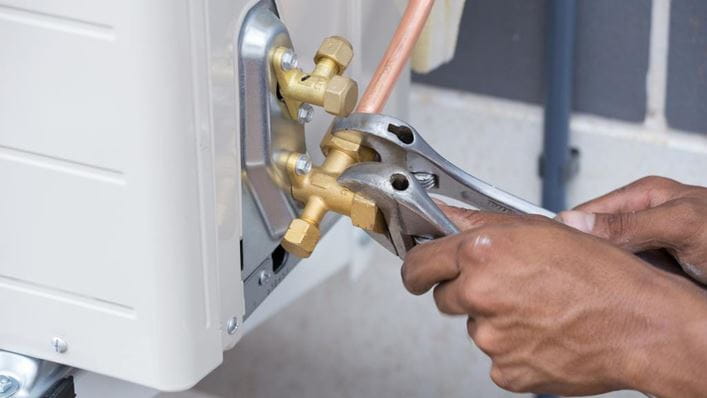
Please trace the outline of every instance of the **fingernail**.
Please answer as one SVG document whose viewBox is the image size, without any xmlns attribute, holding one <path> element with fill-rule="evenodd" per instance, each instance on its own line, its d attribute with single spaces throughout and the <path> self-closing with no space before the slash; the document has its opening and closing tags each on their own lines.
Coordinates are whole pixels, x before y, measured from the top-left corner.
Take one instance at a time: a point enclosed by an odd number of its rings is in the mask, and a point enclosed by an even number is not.
<svg viewBox="0 0 707 398">
<path fill-rule="evenodd" d="M 589 213 L 573 210 L 561 212 L 556 218 L 557 220 L 562 222 L 567 225 L 586 233 L 591 233 L 593 229 L 595 223 L 596 217 L 594 213 Z"/>
</svg>

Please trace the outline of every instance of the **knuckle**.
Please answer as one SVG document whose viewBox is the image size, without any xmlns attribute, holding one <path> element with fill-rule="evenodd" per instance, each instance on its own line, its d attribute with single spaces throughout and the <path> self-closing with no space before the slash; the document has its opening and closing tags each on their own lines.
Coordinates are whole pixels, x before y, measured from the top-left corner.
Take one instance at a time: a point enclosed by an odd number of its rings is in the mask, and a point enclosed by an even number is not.
<svg viewBox="0 0 707 398">
<path fill-rule="evenodd" d="M 606 222 L 608 239 L 617 243 L 625 243 L 627 236 L 635 227 L 635 218 L 633 214 L 629 213 L 618 213 L 607 215 Z"/>
<path fill-rule="evenodd" d="M 481 308 L 485 307 L 485 299 L 483 295 L 480 291 L 480 289 L 476 288 L 477 283 L 472 282 L 472 283 L 467 282 L 467 283 L 461 294 L 460 301 L 464 308 L 470 309 L 474 309 Z"/>
<path fill-rule="evenodd" d="M 501 388 L 508 391 L 515 392 L 523 392 L 523 386 L 519 383 L 517 379 L 510 377 L 509 373 L 499 366 L 493 364 L 490 373 L 490 377 L 495 384 Z"/>
<path fill-rule="evenodd" d="M 498 308 L 501 303 L 494 293 L 496 285 L 492 282 L 492 278 L 486 278 L 479 275 L 475 275 L 471 278 L 467 279 L 459 301 L 463 307 L 469 311 L 482 314 L 492 314 L 497 312 Z"/>
<path fill-rule="evenodd" d="M 474 328 L 474 333 L 471 337 L 474 341 L 477 347 L 489 355 L 493 355 L 498 354 L 498 343 L 499 341 L 495 332 L 492 327 L 485 325 L 487 324 L 482 323 Z"/>
<path fill-rule="evenodd" d="M 642 178 L 636 181 L 637 185 L 638 184 L 654 187 L 671 187 L 680 183 L 672 179 L 666 177 L 654 175 L 650 175 Z"/>
<path fill-rule="evenodd" d="M 491 368 L 490 373 L 490 377 L 493 382 L 499 387 L 508 391 L 509 383 L 505 376 L 504 371 L 498 366 L 494 364 Z"/>
<path fill-rule="evenodd" d="M 496 249 L 497 244 L 497 240 L 493 238 L 493 229 L 488 227 L 484 227 L 474 233 L 467 234 L 467 239 L 462 240 L 459 250 L 459 258 L 461 263 L 465 264 L 469 262 L 477 262 L 485 258 Z"/>
</svg>

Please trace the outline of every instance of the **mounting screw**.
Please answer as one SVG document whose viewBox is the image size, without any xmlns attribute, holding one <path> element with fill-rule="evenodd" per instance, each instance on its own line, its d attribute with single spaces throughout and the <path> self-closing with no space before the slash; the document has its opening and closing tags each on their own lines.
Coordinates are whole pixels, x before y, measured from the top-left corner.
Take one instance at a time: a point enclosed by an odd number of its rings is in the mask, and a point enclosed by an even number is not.
<svg viewBox="0 0 707 398">
<path fill-rule="evenodd" d="M 298 112 L 298 119 L 299 123 L 304 124 L 309 122 L 312 120 L 313 112 L 313 107 L 309 104 L 304 103 L 300 105 Z"/>
<path fill-rule="evenodd" d="M 55 351 L 56 352 L 62 354 L 60 353 L 65 353 L 68 349 L 68 345 L 66 341 L 59 337 L 55 337 L 51 340 L 51 344 Z"/>
<path fill-rule="evenodd" d="M 292 49 L 287 49 L 282 55 L 280 61 L 280 65 L 283 70 L 286 71 L 294 69 L 298 67 L 298 60 L 295 53 Z"/>
<path fill-rule="evenodd" d="M 228 321 L 227 326 L 227 332 L 230 336 L 231 335 L 235 334 L 239 327 L 239 325 L 237 317 L 233 317 Z"/>
<path fill-rule="evenodd" d="M 307 174 L 311 171 L 312 165 L 311 159 L 305 154 L 301 154 L 296 161 L 294 166 L 294 170 L 296 174 L 301 176 Z"/>
<path fill-rule="evenodd" d="M 262 270 L 259 276 L 259 285 L 264 285 L 268 282 L 269 282 L 272 277 L 272 273 L 271 272 L 267 270 Z"/>
<path fill-rule="evenodd" d="M 20 388 L 20 384 L 18 380 L 12 377 L 5 375 L 0 375 L 0 398 L 9 398 L 15 395 L 15 394 Z"/>
</svg>

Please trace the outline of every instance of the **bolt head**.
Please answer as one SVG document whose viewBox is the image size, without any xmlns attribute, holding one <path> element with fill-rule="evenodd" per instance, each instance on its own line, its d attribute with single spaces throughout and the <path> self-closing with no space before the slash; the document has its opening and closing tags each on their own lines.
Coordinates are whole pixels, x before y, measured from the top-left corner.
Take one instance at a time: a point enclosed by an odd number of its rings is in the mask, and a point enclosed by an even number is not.
<svg viewBox="0 0 707 398">
<path fill-rule="evenodd" d="M 65 353 L 68 349 L 68 345 L 66 341 L 59 337 L 55 337 L 51 340 L 51 344 L 54 349 L 54 351 L 61 354 Z"/>
<path fill-rule="evenodd" d="M 14 396 L 20 388 L 20 384 L 18 380 L 12 377 L 5 375 L 0 375 L 0 398 L 8 398 Z"/>
<path fill-rule="evenodd" d="M 235 334 L 239 327 L 238 318 L 236 317 L 232 317 L 234 318 L 229 319 L 226 330 L 229 335 L 231 335 Z"/>
<path fill-rule="evenodd" d="M 312 163 L 310 157 L 305 154 L 301 154 L 295 162 L 294 168 L 295 174 L 302 176 L 307 174 L 311 171 L 312 167 Z"/>
<path fill-rule="evenodd" d="M 264 285 L 268 283 L 272 277 L 273 276 L 271 272 L 267 270 L 264 270 L 260 272 L 258 283 L 259 281 L 259 285 Z"/>
<path fill-rule="evenodd" d="M 314 62 L 318 63 L 321 58 L 325 57 L 334 61 L 339 69 L 339 73 L 342 73 L 350 63 L 353 57 L 353 49 L 351 44 L 344 38 L 337 36 L 330 36 L 332 37 L 325 38 L 318 50 L 314 58 Z"/>
<path fill-rule="evenodd" d="M 296 55 L 292 49 L 286 49 L 283 53 L 280 60 L 280 64 L 281 68 L 286 71 L 298 68 L 298 60 Z"/>
<path fill-rule="evenodd" d="M 356 104 L 358 97 L 358 87 L 356 82 L 348 78 L 340 76 L 334 76 L 329 82 L 325 90 L 323 101 L 323 106 L 326 111 L 331 114 L 344 117 L 349 115 L 353 110 Z"/>
<path fill-rule="evenodd" d="M 301 258 L 306 258 L 311 255 L 320 237 L 320 232 L 317 226 L 301 219 L 294 219 L 291 223 L 283 238 L 282 245 L 287 251 Z"/>
<path fill-rule="evenodd" d="M 309 104 L 304 103 L 306 104 L 301 104 L 298 110 L 298 119 L 299 123 L 303 124 L 308 123 L 312 120 L 313 114 L 313 107 Z"/>
<path fill-rule="evenodd" d="M 12 384 L 12 380 L 8 377 L 4 375 L 3 375 L 1 376 L 0 377 L 0 392 L 6 392 L 10 388 Z"/>
</svg>

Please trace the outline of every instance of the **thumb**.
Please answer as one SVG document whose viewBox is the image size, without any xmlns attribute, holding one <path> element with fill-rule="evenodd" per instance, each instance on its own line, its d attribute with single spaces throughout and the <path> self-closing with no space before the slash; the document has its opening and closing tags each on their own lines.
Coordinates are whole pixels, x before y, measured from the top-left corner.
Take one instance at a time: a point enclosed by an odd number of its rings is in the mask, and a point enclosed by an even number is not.
<svg viewBox="0 0 707 398">
<path fill-rule="evenodd" d="M 636 213 L 593 213 L 577 210 L 571 210 L 559 213 L 556 218 L 559 221 L 580 231 L 606 239 L 621 246 L 628 242 L 634 241 L 639 228 Z"/>
<path fill-rule="evenodd" d="M 595 222 L 591 232 L 592 234 L 606 239 L 617 245 L 630 250 L 635 250 L 644 249 L 647 242 L 654 233 L 649 232 L 651 225 L 650 219 L 646 218 L 644 212 L 631 212 L 627 213 L 595 213 Z"/>
<path fill-rule="evenodd" d="M 622 213 L 591 213 L 575 210 L 562 212 L 557 216 L 558 220 L 583 232 L 606 239 L 623 248 L 632 251 L 637 251 L 671 246 L 671 238 L 666 227 L 666 214 L 655 208 L 642 211 Z"/>
</svg>

